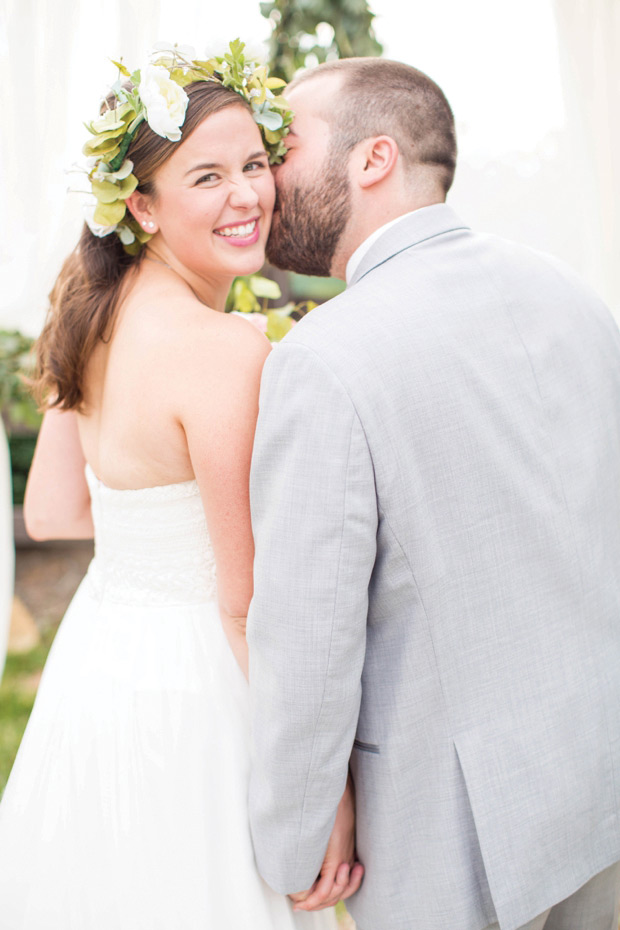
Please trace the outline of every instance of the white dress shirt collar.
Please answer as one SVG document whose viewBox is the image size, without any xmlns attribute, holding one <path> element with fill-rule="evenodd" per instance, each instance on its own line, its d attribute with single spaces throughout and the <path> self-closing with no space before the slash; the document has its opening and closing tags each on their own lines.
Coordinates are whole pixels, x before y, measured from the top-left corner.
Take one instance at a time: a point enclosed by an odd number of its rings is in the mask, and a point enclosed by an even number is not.
<svg viewBox="0 0 620 930">
<path fill-rule="evenodd" d="M 350 283 L 354 273 L 361 261 L 372 245 L 380 236 L 392 226 L 409 216 L 418 211 L 411 211 L 388 222 L 377 229 L 366 238 L 358 247 L 350 257 L 346 265 L 345 278 L 347 285 Z"/>
</svg>

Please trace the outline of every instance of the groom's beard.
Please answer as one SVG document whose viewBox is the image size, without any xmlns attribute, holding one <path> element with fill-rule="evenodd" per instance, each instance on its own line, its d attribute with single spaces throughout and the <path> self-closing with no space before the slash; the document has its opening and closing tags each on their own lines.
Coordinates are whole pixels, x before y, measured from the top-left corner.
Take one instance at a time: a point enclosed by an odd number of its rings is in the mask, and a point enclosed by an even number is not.
<svg viewBox="0 0 620 930">
<path fill-rule="evenodd" d="M 329 276 L 335 251 L 351 214 L 350 185 L 346 171 L 339 168 L 334 159 L 328 159 L 324 165 L 324 170 L 329 179 L 321 181 L 313 188 L 305 188 L 298 185 L 289 185 L 283 190 L 278 190 L 270 234 L 266 248 L 266 254 L 269 262 L 277 267 L 303 274 L 317 276 Z"/>
</svg>

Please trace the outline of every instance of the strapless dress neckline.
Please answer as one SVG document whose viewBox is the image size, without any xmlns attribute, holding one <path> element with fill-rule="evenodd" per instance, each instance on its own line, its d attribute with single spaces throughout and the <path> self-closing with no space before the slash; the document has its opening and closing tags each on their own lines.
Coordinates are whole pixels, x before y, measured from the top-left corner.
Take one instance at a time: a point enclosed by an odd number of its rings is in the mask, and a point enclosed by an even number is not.
<svg viewBox="0 0 620 930">
<path fill-rule="evenodd" d="M 109 485 L 102 481 L 95 473 L 91 465 L 87 462 L 84 469 L 89 486 L 94 485 L 100 490 L 104 492 L 138 494 L 178 488 L 197 488 L 197 480 L 194 478 L 179 482 L 171 482 L 159 485 L 147 486 L 136 488 L 116 488 Z"/>
</svg>

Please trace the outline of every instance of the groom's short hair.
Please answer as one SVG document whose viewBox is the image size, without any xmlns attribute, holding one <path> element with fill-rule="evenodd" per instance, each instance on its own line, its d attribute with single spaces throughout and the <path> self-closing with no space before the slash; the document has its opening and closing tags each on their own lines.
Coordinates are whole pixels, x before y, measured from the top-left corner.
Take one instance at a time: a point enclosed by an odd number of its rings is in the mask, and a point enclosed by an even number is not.
<svg viewBox="0 0 620 930">
<path fill-rule="evenodd" d="M 332 144 L 338 154 L 347 154 L 360 142 L 372 136 L 385 134 L 395 138 L 406 168 L 421 165 L 430 166 L 446 194 L 454 178 L 457 150 L 454 118 L 449 104 L 442 90 L 426 74 L 404 63 L 378 58 L 349 58 L 326 63 L 295 78 L 293 86 L 330 73 L 342 75 L 344 79 L 339 94 L 327 103 L 325 116 L 332 128 Z"/>
</svg>

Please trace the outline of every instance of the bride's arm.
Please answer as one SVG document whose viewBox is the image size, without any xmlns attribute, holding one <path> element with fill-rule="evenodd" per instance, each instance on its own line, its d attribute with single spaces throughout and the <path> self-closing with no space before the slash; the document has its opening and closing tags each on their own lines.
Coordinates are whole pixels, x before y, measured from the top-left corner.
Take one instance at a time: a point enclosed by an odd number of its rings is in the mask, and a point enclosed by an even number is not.
<svg viewBox="0 0 620 930">
<path fill-rule="evenodd" d="M 24 505 L 24 516 L 27 532 L 34 540 L 61 539 L 92 539 L 94 531 L 90 505 L 90 496 L 84 473 L 85 461 L 79 439 L 76 414 L 72 411 L 61 411 L 51 407 L 46 413 L 43 419 L 27 483 Z"/>
<path fill-rule="evenodd" d="M 217 321 L 202 345 L 200 337 L 193 342 L 185 370 L 184 409 L 182 419 L 194 472 L 199 484 L 216 563 L 220 612 L 224 629 L 234 654 L 246 677 L 248 673 L 248 655 L 245 633 L 246 618 L 253 591 L 253 568 L 254 546 L 250 519 L 249 486 L 250 464 L 257 416 L 261 370 L 271 347 L 265 337 L 243 320 L 227 317 Z"/>
</svg>

